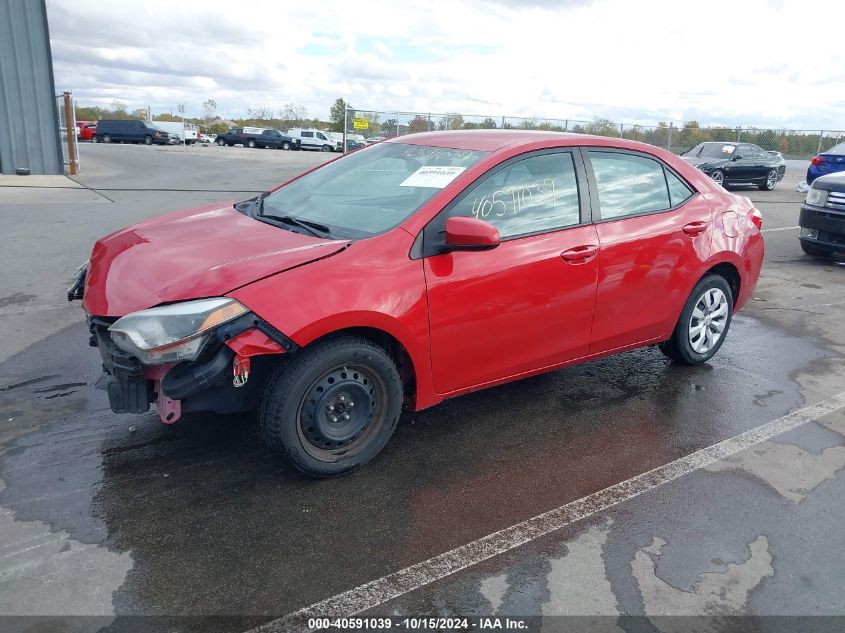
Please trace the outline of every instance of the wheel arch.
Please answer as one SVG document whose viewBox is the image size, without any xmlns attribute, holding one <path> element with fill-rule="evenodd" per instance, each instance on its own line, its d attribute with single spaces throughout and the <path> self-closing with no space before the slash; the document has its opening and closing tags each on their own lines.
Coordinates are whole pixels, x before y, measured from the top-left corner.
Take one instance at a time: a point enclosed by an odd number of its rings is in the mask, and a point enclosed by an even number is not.
<svg viewBox="0 0 845 633">
<path fill-rule="evenodd" d="M 308 347 L 330 338 L 347 335 L 357 336 L 371 341 L 386 350 L 396 364 L 402 379 L 405 403 L 413 409 L 416 408 L 419 388 L 417 366 L 412 355 L 406 346 L 396 335 L 384 329 L 372 326 L 349 326 L 333 330 L 310 340 L 302 347 Z"/>
<path fill-rule="evenodd" d="M 723 277 L 727 282 L 731 289 L 734 308 L 736 306 L 742 285 L 742 279 L 737 267 L 731 262 L 724 261 L 711 266 L 699 279 L 699 281 L 709 274 L 715 274 Z"/>
</svg>

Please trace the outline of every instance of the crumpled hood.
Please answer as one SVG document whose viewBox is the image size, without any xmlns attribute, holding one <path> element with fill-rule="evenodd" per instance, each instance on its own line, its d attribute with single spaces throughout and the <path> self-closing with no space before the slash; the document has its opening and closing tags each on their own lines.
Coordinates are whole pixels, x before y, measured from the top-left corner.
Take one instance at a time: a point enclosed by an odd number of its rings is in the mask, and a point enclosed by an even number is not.
<svg viewBox="0 0 845 633">
<path fill-rule="evenodd" d="M 235 211 L 230 203 L 216 203 L 208 206 L 164 215 L 126 228 L 98 240 L 94 247 L 88 269 L 83 304 L 87 314 L 99 316 L 120 316 L 163 303 L 222 295 L 264 277 L 338 253 L 348 245 L 347 240 L 328 240 L 296 233 L 261 222 Z"/>
</svg>

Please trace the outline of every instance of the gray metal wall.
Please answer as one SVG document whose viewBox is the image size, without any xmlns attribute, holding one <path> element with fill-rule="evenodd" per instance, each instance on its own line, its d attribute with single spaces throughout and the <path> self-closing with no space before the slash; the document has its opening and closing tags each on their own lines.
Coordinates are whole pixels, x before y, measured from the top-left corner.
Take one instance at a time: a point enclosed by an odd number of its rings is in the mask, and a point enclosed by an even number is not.
<svg viewBox="0 0 845 633">
<path fill-rule="evenodd" d="M 63 163 L 57 119 L 53 73 L 45 0 L 0 0 L 0 171 L 5 174 L 14 174 L 17 168 L 29 168 L 32 174 L 63 174 Z"/>
</svg>

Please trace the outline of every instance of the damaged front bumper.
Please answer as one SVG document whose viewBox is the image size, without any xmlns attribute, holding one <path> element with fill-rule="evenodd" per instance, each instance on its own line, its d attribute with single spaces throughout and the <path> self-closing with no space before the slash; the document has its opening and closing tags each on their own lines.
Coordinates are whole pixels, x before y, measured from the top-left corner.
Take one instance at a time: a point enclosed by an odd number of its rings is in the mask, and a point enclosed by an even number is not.
<svg viewBox="0 0 845 633">
<path fill-rule="evenodd" d="M 268 323 L 252 313 L 247 313 L 218 327 L 211 333 L 212 339 L 196 360 L 146 366 L 136 357 L 118 347 L 112 339 L 109 328 L 117 319 L 87 316 L 90 333 L 89 344 L 98 348 L 103 362 L 104 375 L 99 384 L 106 390 L 112 411 L 119 413 L 145 413 L 155 401 L 161 422 L 168 424 L 176 423 L 184 411 L 203 411 L 226 413 L 249 410 L 256 406 L 260 388 L 280 355 L 297 351 L 296 344 Z"/>
</svg>

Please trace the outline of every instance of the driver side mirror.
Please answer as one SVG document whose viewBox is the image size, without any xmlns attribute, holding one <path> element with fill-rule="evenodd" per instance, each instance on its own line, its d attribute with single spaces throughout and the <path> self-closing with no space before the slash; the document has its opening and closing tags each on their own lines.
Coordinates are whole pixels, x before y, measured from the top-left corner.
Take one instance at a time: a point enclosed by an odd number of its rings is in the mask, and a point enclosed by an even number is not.
<svg viewBox="0 0 845 633">
<path fill-rule="evenodd" d="M 445 243 L 441 248 L 441 253 L 456 251 L 477 251 L 493 249 L 500 244 L 500 234 L 497 228 L 488 222 L 475 218 L 463 216 L 457 216 L 447 219 L 445 229 Z"/>
</svg>

